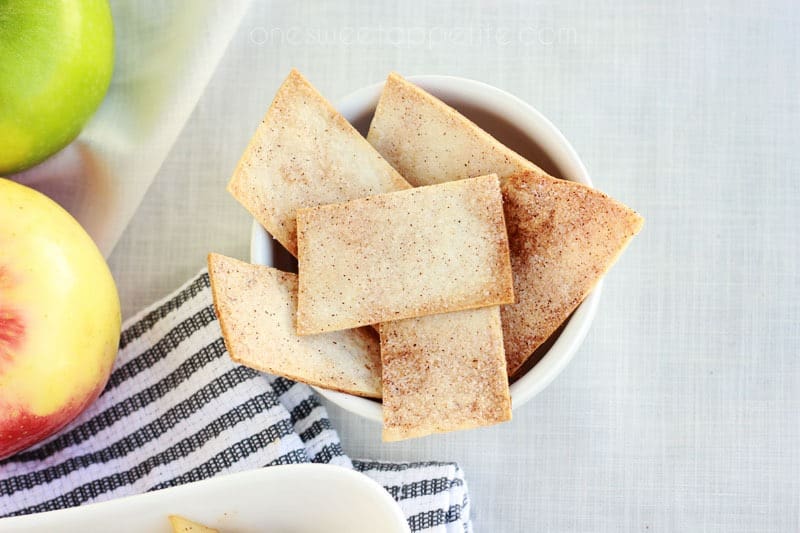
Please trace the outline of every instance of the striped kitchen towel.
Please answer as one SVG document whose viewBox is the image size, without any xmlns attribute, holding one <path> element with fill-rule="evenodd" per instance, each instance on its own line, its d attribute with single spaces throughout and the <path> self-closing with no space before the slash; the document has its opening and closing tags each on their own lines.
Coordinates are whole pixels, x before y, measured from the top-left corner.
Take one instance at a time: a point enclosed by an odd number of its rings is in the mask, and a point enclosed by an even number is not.
<svg viewBox="0 0 800 533">
<path fill-rule="evenodd" d="M 119 352 L 111 377 L 101 397 L 72 424 L 45 442 L 0 462 L 0 517 L 60 509 L 188 483 L 218 475 L 279 464 L 313 462 L 334 464 L 356 469 L 380 483 L 400 503 L 412 531 L 439 532 L 470 532 L 470 502 L 462 470 L 454 463 L 393 463 L 353 460 L 346 456 L 324 408 L 308 386 L 275 376 L 266 375 L 230 362 L 213 308 L 208 274 L 204 271 L 172 295 L 134 317 L 123 326 Z"/>
</svg>

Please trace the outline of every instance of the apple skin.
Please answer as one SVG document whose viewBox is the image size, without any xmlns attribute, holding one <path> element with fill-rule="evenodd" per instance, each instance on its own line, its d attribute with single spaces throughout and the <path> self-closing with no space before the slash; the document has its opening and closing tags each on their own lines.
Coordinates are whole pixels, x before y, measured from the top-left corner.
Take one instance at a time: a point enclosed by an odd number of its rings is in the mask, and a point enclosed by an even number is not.
<svg viewBox="0 0 800 533">
<path fill-rule="evenodd" d="M 0 175 L 21 171 L 42 161 L 65 146 L 75 138 L 102 101 L 110 83 L 114 60 L 114 34 L 111 13 L 107 0 L 0 0 Z"/>
<path fill-rule="evenodd" d="M 37 191 L 0 177 L 0 458 L 8 457 L 52 435 L 75 418 L 98 397 L 107 382 L 118 348 L 121 320 L 118 293 L 112 276 L 103 257 L 92 240 L 75 219 L 56 203 Z"/>
</svg>

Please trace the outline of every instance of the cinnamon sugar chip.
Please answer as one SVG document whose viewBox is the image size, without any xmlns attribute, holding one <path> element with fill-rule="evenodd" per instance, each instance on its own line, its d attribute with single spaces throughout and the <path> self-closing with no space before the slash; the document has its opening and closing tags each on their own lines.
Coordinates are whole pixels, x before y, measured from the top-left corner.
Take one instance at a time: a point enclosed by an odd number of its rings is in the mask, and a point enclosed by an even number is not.
<svg viewBox="0 0 800 533">
<path fill-rule="evenodd" d="M 513 287 L 500 188 L 496 174 L 477 178 L 355 200 L 345 203 L 298 210 L 299 284 L 297 326 L 299 334 L 310 334 L 356 327 L 363 325 L 513 302 Z"/>
<path fill-rule="evenodd" d="M 511 402 L 506 372 L 499 307 L 457 312 L 380 324 L 383 373 L 383 440 L 393 441 L 442 432 L 486 426 L 511 419 Z"/>
<path fill-rule="evenodd" d="M 208 254 L 209 272 L 216 313 L 219 319 L 226 346 L 233 361 L 258 370 L 325 388 L 361 396 L 381 398 L 381 373 L 379 344 L 374 335 L 366 329 L 350 330 L 311 336 L 299 337 L 295 331 L 294 319 L 296 308 L 297 276 L 264 266 L 250 264 L 217 254 Z"/>
<path fill-rule="evenodd" d="M 503 185 L 504 205 L 510 242 L 517 304 L 501 307 L 509 372 L 512 376 L 527 359 L 571 314 L 613 264 L 643 224 L 642 216 L 599 191 L 573 182 L 552 179 L 532 173 L 523 173 L 509 178 Z"/>
<path fill-rule="evenodd" d="M 314 88 L 299 72 L 293 69 L 282 85 L 245 151 L 228 185 L 228 190 L 254 217 L 265 229 L 293 254 L 297 255 L 295 213 L 298 208 L 338 202 L 393 191 L 406 189 L 411 187 Z"/>
</svg>

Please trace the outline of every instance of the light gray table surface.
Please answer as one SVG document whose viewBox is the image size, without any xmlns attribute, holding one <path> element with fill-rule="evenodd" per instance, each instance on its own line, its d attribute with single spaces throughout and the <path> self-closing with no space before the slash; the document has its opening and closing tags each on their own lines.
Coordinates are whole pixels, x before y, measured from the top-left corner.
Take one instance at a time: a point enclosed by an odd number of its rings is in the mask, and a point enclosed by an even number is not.
<svg viewBox="0 0 800 533">
<path fill-rule="evenodd" d="M 328 404 L 346 453 L 354 457 L 393 460 L 455 460 L 467 472 L 475 531 L 800 531 L 800 248 L 797 229 L 800 199 L 800 12 L 797 2 L 568 2 L 564 3 L 342 2 L 254 2 L 199 102 L 110 258 L 126 317 L 166 294 L 202 268 L 209 250 L 247 259 L 250 217 L 223 188 L 278 85 L 291 67 L 298 67 L 331 101 L 384 77 L 392 69 L 404 74 L 451 74 L 484 81 L 521 97 L 549 117 L 574 145 L 599 188 L 635 208 L 646 217 L 645 227 L 606 279 L 598 316 L 578 355 L 554 383 L 501 426 L 390 444 L 381 443 L 379 426 Z"/>
</svg>

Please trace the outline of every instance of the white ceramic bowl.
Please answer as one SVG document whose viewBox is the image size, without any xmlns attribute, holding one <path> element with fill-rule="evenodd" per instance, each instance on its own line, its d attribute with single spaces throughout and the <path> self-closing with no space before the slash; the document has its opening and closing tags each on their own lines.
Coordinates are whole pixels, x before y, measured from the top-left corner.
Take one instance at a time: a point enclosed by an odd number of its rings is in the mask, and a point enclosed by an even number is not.
<svg viewBox="0 0 800 533">
<path fill-rule="evenodd" d="M 508 146 L 554 175 L 591 186 L 592 182 L 583 164 L 569 142 L 551 122 L 535 109 L 517 97 L 484 83 L 451 76 L 426 75 L 407 78 L 461 112 Z M 596 313 L 602 286 L 602 281 L 576 310 L 558 333 L 546 343 L 542 357 L 510 386 L 513 409 L 519 408 L 553 381 L 574 356 L 585 336 Z M 357 90 L 344 98 L 337 105 L 338 110 L 365 135 L 383 87 L 383 82 Z M 322 389 L 317 389 L 323 396 L 343 408 L 372 420 L 382 421 L 380 402 Z M 282 267 L 273 251 L 273 241 L 260 225 L 254 222 L 251 235 L 251 262 Z"/>
</svg>

